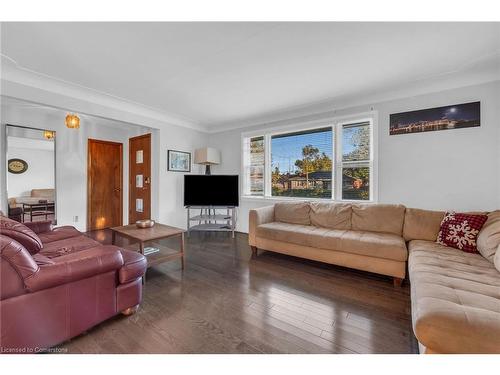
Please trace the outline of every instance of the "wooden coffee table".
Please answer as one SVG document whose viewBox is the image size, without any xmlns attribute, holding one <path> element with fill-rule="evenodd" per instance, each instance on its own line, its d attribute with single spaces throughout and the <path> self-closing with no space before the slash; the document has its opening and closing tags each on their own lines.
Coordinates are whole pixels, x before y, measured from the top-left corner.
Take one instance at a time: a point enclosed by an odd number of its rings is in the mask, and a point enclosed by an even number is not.
<svg viewBox="0 0 500 375">
<path fill-rule="evenodd" d="M 38 216 L 45 216 L 46 221 L 49 215 L 55 214 L 55 202 L 51 201 L 40 203 L 41 202 L 33 203 L 35 202 L 29 203 L 25 203 L 27 202 L 22 203 L 23 211 L 22 220 L 24 223 L 24 215 L 28 210 L 25 209 L 27 208 L 29 209 L 30 219 L 31 223 L 33 221 L 33 217 Z"/>
<path fill-rule="evenodd" d="M 112 244 L 115 244 L 116 234 L 120 235 L 131 239 L 139 243 L 139 252 L 147 257 L 148 268 L 161 263 L 181 258 L 181 266 L 184 270 L 184 234 L 185 230 L 167 225 L 156 223 L 152 228 L 139 228 L 134 224 L 111 228 L 112 232 Z M 175 250 L 153 241 L 176 236 L 179 236 L 180 242 L 180 250 Z M 159 251 L 149 254 L 144 253 L 145 243 L 149 243 L 151 246 L 159 249 Z M 137 251 L 137 243 L 124 248 Z"/>
</svg>

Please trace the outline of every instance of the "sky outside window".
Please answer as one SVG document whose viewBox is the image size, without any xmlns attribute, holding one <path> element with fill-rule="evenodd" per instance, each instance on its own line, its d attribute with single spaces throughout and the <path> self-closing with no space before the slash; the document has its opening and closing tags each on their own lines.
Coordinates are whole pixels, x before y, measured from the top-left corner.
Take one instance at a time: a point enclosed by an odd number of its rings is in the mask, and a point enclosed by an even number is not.
<svg viewBox="0 0 500 375">
<path fill-rule="evenodd" d="M 273 172 L 277 166 L 281 174 L 282 173 L 289 173 L 293 174 L 299 170 L 295 165 L 295 161 L 303 159 L 302 151 L 305 145 L 309 145 L 318 148 L 320 156 L 323 152 L 329 159 L 333 159 L 333 135 L 332 130 L 329 128 L 318 132 L 313 131 L 308 133 L 301 133 L 279 136 L 273 136 L 271 143 L 272 161 L 271 165 Z"/>
</svg>

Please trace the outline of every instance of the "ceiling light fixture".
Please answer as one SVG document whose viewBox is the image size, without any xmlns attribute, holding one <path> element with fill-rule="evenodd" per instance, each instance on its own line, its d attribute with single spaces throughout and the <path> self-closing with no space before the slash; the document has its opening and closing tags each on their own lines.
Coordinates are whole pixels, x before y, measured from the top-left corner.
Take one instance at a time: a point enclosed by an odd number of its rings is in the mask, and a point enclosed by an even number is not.
<svg viewBox="0 0 500 375">
<path fill-rule="evenodd" d="M 67 127 L 67 128 L 74 129 L 79 129 L 80 125 L 80 118 L 75 114 L 67 114 L 67 115 L 65 119 L 65 123 Z"/>
</svg>

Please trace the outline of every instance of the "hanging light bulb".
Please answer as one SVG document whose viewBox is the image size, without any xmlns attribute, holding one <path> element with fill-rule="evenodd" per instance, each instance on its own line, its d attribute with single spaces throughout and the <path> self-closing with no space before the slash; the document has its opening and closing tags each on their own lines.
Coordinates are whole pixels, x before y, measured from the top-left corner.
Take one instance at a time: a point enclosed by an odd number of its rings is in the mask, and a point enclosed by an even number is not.
<svg viewBox="0 0 500 375">
<path fill-rule="evenodd" d="M 67 128 L 74 129 L 79 129 L 80 125 L 80 118 L 75 114 L 67 114 L 67 115 L 65 119 L 65 123 L 67 127 Z"/>
</svg>

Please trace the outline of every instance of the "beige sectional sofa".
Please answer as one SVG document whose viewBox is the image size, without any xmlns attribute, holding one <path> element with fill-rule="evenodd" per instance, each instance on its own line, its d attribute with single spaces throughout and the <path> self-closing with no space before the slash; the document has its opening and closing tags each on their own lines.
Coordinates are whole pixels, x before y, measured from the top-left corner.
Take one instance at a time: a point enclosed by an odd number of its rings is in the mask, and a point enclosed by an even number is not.
<svg viewBox="0 0 500 375">
<path fill-rule="evenodd" d="M 418 238 L 408 237 L 409 258 L 408 262 L 411 291 L 413 329 L 419 343 L 421 353 L 500 353 L 500 249 L 500 211 L 495 211 L 488 214 L 488 220 L 479 234 L 478 241 L 478 249 L 482 254 L 471 254 L 452 248 L 443 246 L 435 242 L 444 213 L 423 210 L 407 209 L 407 219 L 412 216 L 420 222 Z"/>
<path fill-rule="evenodd" d="M 55 202 L 55 189 L 48 188 L 50 189 L 32 189 L 29 196 L 13 197 L 9 198 L 9 206 L 14 207 L 20 206 L 24 203 L 37 203 L 41 200 L 47 200 L 50 202 Z"/>
<path fill-rule="evenodd" d="M 249 233 L 249 242 L 255 252 L 258 248 L 367 271 L 392 276 L 396 284 L 400 284 L 406 273 L 407 248 L 402 234 L 404 221 L 405 207 L 401 205 L 361 205 L 345 203 L 302 202 L 278 203 L 273 206 L 250 210 Z"/>
<path fill-rule="evenodd" d="M 492 212 L 478 238 L 478 248 L 482 254 L 472 254 L 437 244 L 436 240 L 444 212 L 406 208 L 401 205 L 310 202 L 286 202 L 249 211 L 249 243 L 255 254 L 258 248 L 381 274 L 393 277 L 397 286 L 406 275 L 407 259 L 411 286 L 412 313 L 413 327 L 422 353 L 500 353 L 500 249 L 500 211 Z"/>
</svg>

